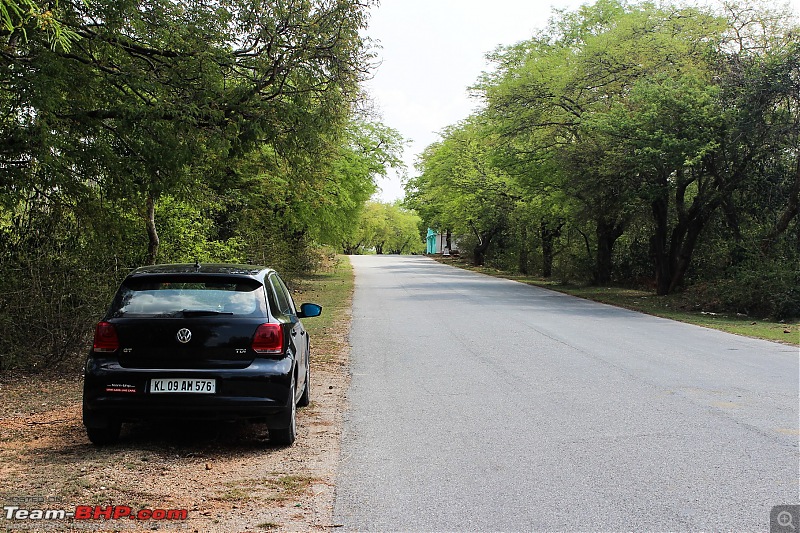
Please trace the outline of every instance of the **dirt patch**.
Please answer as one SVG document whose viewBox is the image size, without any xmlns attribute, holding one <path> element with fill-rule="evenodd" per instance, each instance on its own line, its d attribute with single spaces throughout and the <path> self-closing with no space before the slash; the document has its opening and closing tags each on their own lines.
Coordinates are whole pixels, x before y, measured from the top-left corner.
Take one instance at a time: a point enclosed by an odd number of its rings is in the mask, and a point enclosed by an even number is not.
<svg viewBox="0 0 800 533">
<path fill-rule="evenodd" d="M 118 444 L 100 449 L 88 443 L 82 423 L 80 406 L 82 385 L 79 377 L 8 376 L 0 384 L 3 411 L 0 415 L 0 503 L 27 509 L 41 508 L 74 510 L 76 506 L 128 506 L 134 509 L 188 509 L 188 519 L 172 521 L 100 520 L 7 520 L 4 513 L 0 523 L 8 531 L 186 531 L 209 532 L 282 531 L 318 531 L 331 529 L 335 477 L 339 454 L 342 419 L 348 382 L 348 371 L 350 302 L 326 311 L 336 316 L 312 335 L 312 404 L 298 411 L 298 439 L 293 447 L 278 448 L 269 444 L 266 426 L 258 424 L 125 424 Z M 304 288 L 304 301 L 314 301 L 314 289 Z"/>
</svg>

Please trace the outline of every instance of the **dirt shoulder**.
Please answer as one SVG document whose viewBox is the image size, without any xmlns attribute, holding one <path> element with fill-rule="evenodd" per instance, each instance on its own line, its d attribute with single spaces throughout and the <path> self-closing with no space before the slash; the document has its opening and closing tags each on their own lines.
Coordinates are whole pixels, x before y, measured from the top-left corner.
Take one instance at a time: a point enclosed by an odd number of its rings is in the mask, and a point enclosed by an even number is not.
<svg viewBox="0 0 800 533">
<path fill-rule="evenodd" d="M 11 375 L 0 381 L 0 500 L 3 506 L 73 510 L 78 506 L 129 506 L 135 511 L 142 509 L 188 510 L 187 520 L 30 520 L 8 519 L 4 508 L 0 525 L 6 531 L 186 531 L 209 532 L 279 531 L 317 531 L 330 529 L 342 423 L 348 383 L 348 341 L 352 288 L 352 270 L 344 258 L 334 270 L 303 282 L 294 297 L 297 303 L 311 301 L 324 305 L 323 318 L 304 320 L 312 339 L 312 405 L 298 411 L 298 440 L 290 449 L 270 446 L 265 425 L 254 424 L 124 424 L 120 444 L 100 449 L 88 443 L 81 421 L 81 379 L 79 375 L 54 377 Z"/>
</svg>

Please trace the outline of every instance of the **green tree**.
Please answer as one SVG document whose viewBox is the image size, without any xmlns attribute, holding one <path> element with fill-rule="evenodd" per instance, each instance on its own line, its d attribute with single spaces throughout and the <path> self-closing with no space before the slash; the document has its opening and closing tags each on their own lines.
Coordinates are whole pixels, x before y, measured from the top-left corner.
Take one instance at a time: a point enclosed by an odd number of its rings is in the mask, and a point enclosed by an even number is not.
<svg viewBox="0 0 800 533">
<path fill-rule="evenodd" d="M 757 2 L 726 3 L 722 12 L 701 8 L 601 0 L 572 12 L 558 11 L 546 28 L 531 39 L 490 54 L 496 68 L 481 78 L 475 88 L 488 104 L 481 116 L 482 132 L 468 152 L 485 154 L 482 175 L 503 176 L 518 204 L 511 225 L 532 225 L 542 249 L 542 272 L 549 275 L 561 236 L 579 233 L 593 259 L 593 282 L 605 283 L 612 279 L 616 242 L 637 222 L 623 254 L 637 253 L 636 264 L 652 262 L 658 294 L 669 294 L 684 286 L 698 248 L 734 276 L 758 254 L 763 261 L 792 262 L 798 256 L 790 244 L 795 237 L 800 183 L 797 178 L 798 96 L 797 23 L 787 12 Z M 464 175 L 455 141 L 460 125 L 450 132 L 423 157 L 422 175 L 411 182 L 410 203 L 437 228 L 471 219 L 456 207 L 473 199 L 449 182 L 450 176 Z M 518 230 L 520 269 L 526 268 L 528 231 Z M 640 237 L 649 231 L 649 245 L 642 246 Z M 714 277 L 713 268 L 703 275 Z M 572 262 L 581 260 L 571 252 Z"/>
<path fill-rule="evenodd" d="M 424 250 L 423 241 L 421 237 L 419 229 L 421 222 L 420 217 L 412 211 L 407 209 L 398 201 L 392 204 L 386 204 L 386 214 L 390 231 L 388 238 L 385 244 L 390 254 L 400 254 L 419 253 Z"/>
<path fill-rule="evenodd" d="M 351 252 L 360 248 L 374 248 L 377 255 L 383 254 L 387 243 L 391 237 L 392 229 L 388 214 L 387 204 L 372 201 L 368 203 L 361 214 L 358 229 L 354 232 L 357 236 L 357 244 L 354 246 L 345 246 L 345 252 Z"/>
<path fill-rule="evenodd" d="M 51 48 L 32 36 L 27 42 L 16 43 L 0 56 L 4 70 L 14 73 L 3 86 L 3 101 L 8 104 L 0 145 L 4 160 L 6 192 L 13 194 L 35 187 L 45 191 L 56 188 L 76 193 L 95 182 L 110 198 L 137 202 L 142 208 L 149 239 L 148 261 L 157 259 L 159 241 L 154 216 L 156 202 L 166 191 L 190 195 L 197 185 L 226 171 L 229 161 L 264 143 L 296 168 L 301 168 L 305 154 L 328 152 L 346 123 L 351 103 L 358 98 L 357 85 L 369 61 L 359 32 L 365 25 L 364 3 L 354 0 L 331 3 L 303 0 L 267 3 L 238 0 L 217 4 L 159 1 L 142 10 L 138 1 L 63 4 L 62 20 L 80 37 L 69 52 Z"/>
<path fill-rule="evenodd" d="M 532 40 L 497 52 L 493 58 L 498 67 L 495 73 L 485 76 L 479 85 L 488 102 L 488 113 L 502 140 L 498 163 L 521 184 L 532 198 L 558 190 L 578 218 L 593 221 L 595 250 L 594 282 L 603 284 L 611 279 L 614 243 L 621 236 L 636 210 L 635 172 L 621 165 L 618 155 L 619 135 L 596 127 L 615 106 L 627 101 L 636 84 L 655 75 L 671 76 L 678 72 L 695 69 L 708 51 L 707 39 L 719 25 L 717 19 L 692 9 L 660 10 L 649 4 L 630 5 L 612 0 L 602 0 L 552 19 L 550 26 Z"/>
<path fill-rule="evenodd" d="M 739 222 L 741 211 L 753 203 L 753 196 L 739 194 L 740 190 L 753 190 L 776 166 L 786 169 L 782 197 L 788 199 L 786 214 L 792 212 L 792 169 L 795 165 L 798 116 L 796 101 L 798 76 L 797 45 L 775 31 L 771 32 L 771 47 L 759 46 L 755 52 L 742 47 L 743 33 L 741 27 L 736 33 L 737 51 L 729 52 L 723 34 L 716 37 L 716 49 L 707 55 L 715 60 L 694 69 L 661 73 L 639 81 L 626 99 L 613 108 L 599 128 L 602 132 L 619 140 L 611 154 L 623 164 L 627 175 L 636 177 L 632 183 L 640 197 L 651 207 L 654 225 L 650 252 L 655 261 L 657 293 L 668 294 L 682 286 L 703 232 L 720 210 L 739 245 L 743 245 Z M 774 227 L 786 230 L 788 217 Z"/>
<path fill-rule="evenodd" d="M 493 241 L 509 227 L 510 217 L 520 198 L 507 175 L 491 163 L 491 152 L 492 142 L 489 130 L 483 127 L 481 116 L 474 116 L 447 130 L 442 135 L 442 140 L 428 147 L 422 155 L 418 169 L 420 175 L 409 180 L 406 186 L 407 199 L 406 204 L 417 212 L 428 226 L 445 229 L 462 236 L 463 241 L 472 240 L 470 253 L 475 266 L 484 264 L 487 252 Z"/>
<path fill-rule="evenodd" d="M 0 46 L 0 221 L 0 350 L 4 369 L 34 353 L 59 361 L 81 344 L 112 289 L 129 268 L 147 262 L 209 260 L 264 262 L 293 273 L 313 266 L 314 239 L 326 239 L 325 231 L 344 221 L 372 192 L 377 150 L 367 156 L 359 152 L 362 130 L 372 128 L 366 139 L 392 134 L 378 125 L 360 127 L 353 111 L 361 95 L 358 85 L 370 68 L 370 52 L 360 32 L 365 26 L 368 1 L 350 0 L 227 1 L 216 3 L 162 0 L 152 2 L 96 0 L 90 3 L 62 0 L 43 11 L 10 12 L 8 7 L 34 4 L 4 2 Z M 36 28 L 39 15 L 53 18 L 63 30 L 75 33 L 70 47 L 59 45 L 57 34 Z M 39 336 L 31 335 L 26 325 L 37 321 L 49 327 Z M 26 304 L 28 293 L 37 302 L 56 302 L 60 305 Z M 339 193 L 346 200 L 329 202 L 327 194 Z M 389 157 L 394 147 L 380 146 Z"/>
<path fill-rule="evenodd" d="M 391 253 L 395 254 L 418 253 L 422 251 L 422 240 L 419 230 L 421 219 L 417 214 L 403 207 L 399 201 L 394 203 L 385 203 L 373 201 L 367 203 L 361 214 L 357 230 L 353 233 L 352 242 L 346 243 L 344 247 L 346 253 L 357 253 L 363 250 L 374 249 L 376 254 Z"/>
<path fill-rule="evenodd" d="M 342 237 L 351 233 L 355 228 L 364 205 L 377 190 L 377 178 L 386 176 L 389 168 L 401 170 L 404 168 L 401 157 L 404 141 L 398 132 L 379 123 L 360 120 L 352 123 L 347 130 L 346 142 L 334 159 L 331 171 L 326 177 L 325 186 L 318 197 L 318 202 L 311 203 L 318 230 L 316 236 L 321 242 L 338 246 L 342 241 Z"/>
</svg>

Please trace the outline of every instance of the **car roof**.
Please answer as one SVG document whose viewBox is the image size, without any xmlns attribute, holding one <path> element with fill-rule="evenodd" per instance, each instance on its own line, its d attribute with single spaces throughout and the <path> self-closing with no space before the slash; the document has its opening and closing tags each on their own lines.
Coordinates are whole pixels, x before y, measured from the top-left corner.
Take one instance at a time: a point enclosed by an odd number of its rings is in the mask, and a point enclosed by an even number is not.
<svg viewBox="0 0 800 533">
<path fill-rule="evenodd" d="M 128 275 L 128 279 L 155 275 L 174 274 L 188 274 L 218 276 L 225 276 L 246 277 L 256 279 L 263 279 L 266 275 L 274 270 L 264 266 L 241 264 L 209 263 L 187 263 L 185 264 L 164 264 L 145 266 L 137 268 Z"/>
</svg>

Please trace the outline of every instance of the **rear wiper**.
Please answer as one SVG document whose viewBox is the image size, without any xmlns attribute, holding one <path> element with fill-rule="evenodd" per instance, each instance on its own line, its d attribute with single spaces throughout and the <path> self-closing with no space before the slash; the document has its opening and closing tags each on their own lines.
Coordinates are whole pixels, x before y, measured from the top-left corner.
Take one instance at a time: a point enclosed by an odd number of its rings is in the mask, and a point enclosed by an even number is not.
<svg viewBox="0 0 800 533">
<path fill-rule="evenodd" d="M 233 312 L 226 312 L 211 310 L 199 310 L 185 309 L 181 311 L 183 316 L 206 316 L 229 315 L 233 315 Z"/>
</svg>

